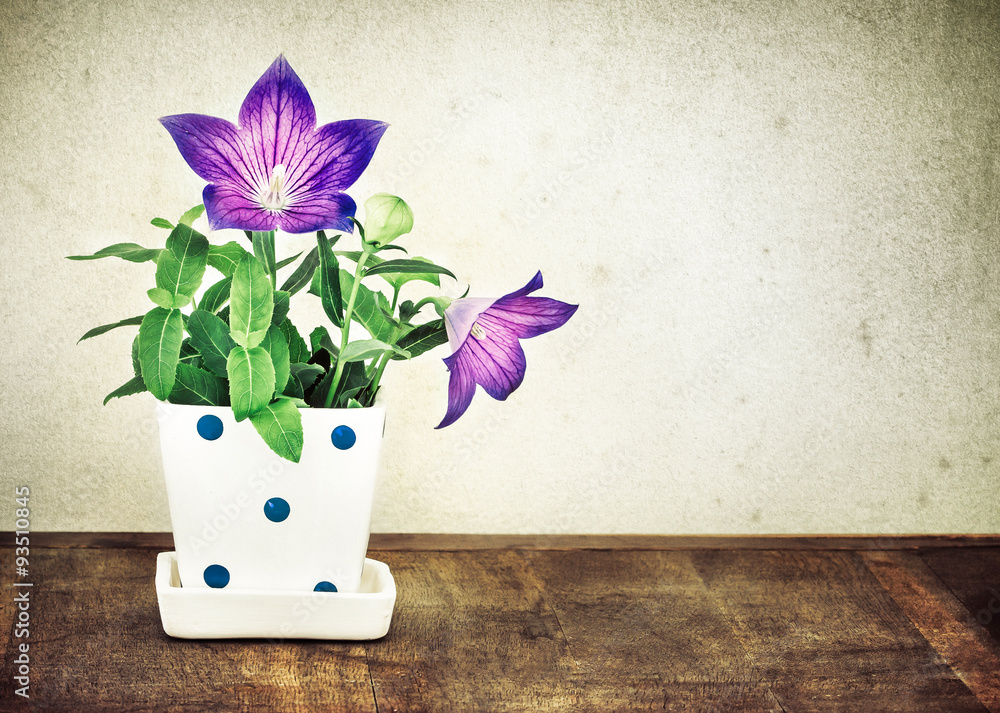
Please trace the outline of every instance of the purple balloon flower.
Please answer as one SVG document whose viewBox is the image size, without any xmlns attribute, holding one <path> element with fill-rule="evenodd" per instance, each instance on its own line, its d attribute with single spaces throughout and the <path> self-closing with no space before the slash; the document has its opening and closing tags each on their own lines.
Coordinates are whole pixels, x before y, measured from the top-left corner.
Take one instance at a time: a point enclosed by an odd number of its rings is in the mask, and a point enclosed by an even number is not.
<svg viewBox="0 0 1000 713">
<path fill-rule="evenodd" d="M 193 171 L 209 183 L 202 196 L 211 229 L 233 228 L 256 231 L 282 230 L 294 234 L 326 229 L 350 231 L 357 204 L 342 191 L 351 186 L 368 165 L 387 124 L 370 120 L 350 120 L 331 123 L 316 129 L 315 108 L 305 87 L 283 56 L 279 56 L 252 88 L 241 106 L 238 127 L 223 119 L 197 114 L 183 114 L 160 118 Z"/>
<path fill-rule="evenodd" d="M 527 361 L 518 340 L 536 336 L 560 327 L 574 314 L 578 307 L 549 298 L 527 296 L 544 285 L 539 271 L 523 288 L 498 299 L 478 298 L 457 299 L 445 310 L 445 325 L 453 354 L 443 360 L 450 371 L 448 411 L 437 429 L 450 425 L 464 413 L 470 404 L 478 383 L 494 399 L 505 400 L 523 381 Z"/>
</svg>

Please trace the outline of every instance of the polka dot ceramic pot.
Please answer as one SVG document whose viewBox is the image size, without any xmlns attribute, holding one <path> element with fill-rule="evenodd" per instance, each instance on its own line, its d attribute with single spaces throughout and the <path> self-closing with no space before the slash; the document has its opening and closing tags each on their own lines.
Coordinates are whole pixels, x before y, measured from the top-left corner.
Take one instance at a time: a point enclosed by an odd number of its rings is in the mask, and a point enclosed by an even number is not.
<svg viewBox="0 0 1000 713">
<path fill-rule="evenodd" d="M 304 443 L 300 463 L 292 463 L 274 454 L 263 442 L 249 421 L 236 422 L 230 409 L 158 403 L 160 440 L 181 587 L 346 592 L 358 591 L 369 536 L 372 502 L 384 428 L 385 407 L 379 399 L 373 407 L 354 409 L 301 409 Z"/>
</svg>

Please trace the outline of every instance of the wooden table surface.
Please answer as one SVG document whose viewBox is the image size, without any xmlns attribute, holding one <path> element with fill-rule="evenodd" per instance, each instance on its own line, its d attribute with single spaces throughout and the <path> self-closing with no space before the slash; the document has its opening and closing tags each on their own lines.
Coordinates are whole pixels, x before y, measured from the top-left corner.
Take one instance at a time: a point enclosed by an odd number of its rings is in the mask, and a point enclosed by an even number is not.
<svg viewBox="0 0 1000 713">
<path fill-rule="evenodd" d="M 153 581 L 157 551 L 172 549 L 168 535 L 95 535 L 34 533 L 31 552 L 30 700 L 17 697 L 15 619 L 12 535 L 3 537 L 4 592 L 0 601 L 0 625 L 5 633 L 0 692 L 1 711 L 133 712 L 438 711 L 827 711 L 1000 712 L 1000 538 L 730 538 L 373 536 L 371 556 L 390 565 L 399 596 L 388 636 L 375 642 L 224 640 L 189 641 L 169 638 L 161 628 Z"/>
</svg>

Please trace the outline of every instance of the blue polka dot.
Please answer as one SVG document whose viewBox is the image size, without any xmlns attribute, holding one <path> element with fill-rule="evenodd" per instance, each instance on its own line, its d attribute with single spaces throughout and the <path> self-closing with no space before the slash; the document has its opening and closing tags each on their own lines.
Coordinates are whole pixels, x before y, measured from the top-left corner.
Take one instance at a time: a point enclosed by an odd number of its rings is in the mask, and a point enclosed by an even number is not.
<svg viewBox="0 0 1000 713">
<path fill-rule="evenodd" d="M 326 581 L 321 581 L 314 587 L 314 591 L 319 592 L 336 592 L 338 591 L 336 586 L 330 582 Z"/>
<path fill-rule="evenodd" d="M 223 565 L 214 564 L 207 567 L 204 572 L 204 579 L 207 585 L 212 588 L 222 588 L 228 585 L 230 578 L 230 573 Z"/>
<path fill-rule="evenodd" d="M 263 508 L 265 516 L 272 522 L 283 522 L 289 515 L 290 511 L 290 507 L 287 501 L 281 498 L 272 498 L 267 500 Z"/>
<path fill-rule="evenodd" d="M 219 438 L 223 432 L 223 423 L 217 416 L 211 415 L 205 415 L 200 418 L 197 424 L 197 430 L 200 436 L 206 440 L 213 441 Z"/>
<path fill-rule="evenodd" d="M 333 430 L 331 438 L 334 446 L 340 450 L 346 450 L 352 447 L 356 442 L 356 433 L 348 426 L 344 425 L 340 425 Z"/>
</svg>

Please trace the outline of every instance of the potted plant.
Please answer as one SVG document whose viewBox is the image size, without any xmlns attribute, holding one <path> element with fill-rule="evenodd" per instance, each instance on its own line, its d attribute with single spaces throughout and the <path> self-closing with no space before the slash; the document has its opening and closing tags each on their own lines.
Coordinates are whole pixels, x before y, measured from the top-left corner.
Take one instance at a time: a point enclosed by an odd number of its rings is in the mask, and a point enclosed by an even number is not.
<svg viewBox="0 0 1000 713">
<path fill-rule="evenodd" d="M 400 197 L 380 193 L 365 201 L 363 223 L 356 218 L 356 202 L 345 192 L 367 167 L 387 125 L 372 120 L 347 120 L 318 126 L 307 88 L 281 55 L 250 90 L 239 112 L 239 123 L 189 113 L 160 119 L 188 164 L 206 182 L 201 203 L 173 223 L 158 217 L 151 224 L 169 231 L 162 248 L 123 242 L 73 260 L 116 257 L 133 262 L 156 262 L 155 284 L 147 293 L 153 305 L 147 313 L 88 331 L 81 341 L 121 327 L 139 326 L 132 348 L 133 376 L 104 400 L 148 391 L 157 399 L 164 467 L 176 549 L 177 576 L 183 589 L 315 591 L 324 594 L 358 592 L 361 585 L 385 411 L 380 381 L 390 361 L 413 358 L 450 341 L 448 408 L 438 428 L 452 424 L 468 407 L 478 383 L 494 398 L 503 400 L 521 384 L 526 363 L 518 340 L 558 328 L 572 316 L 577 306 L 529 294 L 543 286 L 540 272 L 522 288 L 501 298 L 427 297 L 416 302 L 403 298 L 404 285 L 417 279 L 440 287 L 440 277 L 454 274 L 422 257 L 411 257 L 397 241 L 413 228 L 413 211 Z M 329 323 L 304 333 L 287 317 L 292 299 L 319 299 Z M 304 255 L 284 256 L 277 233 L 315 233 L 316 245 Z M 213 241 L 192 226 L 204 211 Z"/>
</svg>

